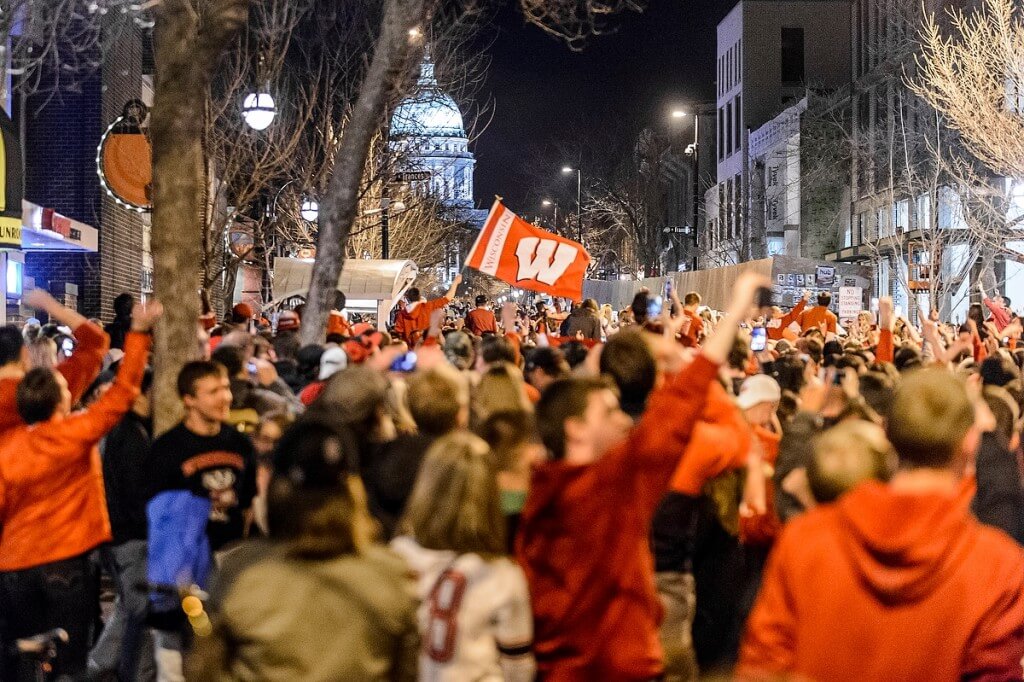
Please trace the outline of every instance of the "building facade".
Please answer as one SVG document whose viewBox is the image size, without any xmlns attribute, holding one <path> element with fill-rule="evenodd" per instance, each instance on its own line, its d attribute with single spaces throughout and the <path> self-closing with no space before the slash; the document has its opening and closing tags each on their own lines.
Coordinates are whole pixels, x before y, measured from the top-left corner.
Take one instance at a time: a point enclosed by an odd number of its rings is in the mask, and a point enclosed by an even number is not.
<svg viewBox="0 0 1024 682">
<path fill-rule="evenodd" d="M 850 64 L 849 41 L 835 38 L 849 35 L 850 4 L 845 0 L 742 0 L 720 23 L 717 30 L 716 133 L 716 186 L 704 195 L 708 212 L 707 231 L 702 257 L 706 267 L 765 257 L 769 250 L 769 239 L 763 227 L 750 219 L 750 133 L 774 118 L 782 110 L 800 101 L 809 87 L 828 89 L 841 87 L 849 82 Z"/>
</svg>

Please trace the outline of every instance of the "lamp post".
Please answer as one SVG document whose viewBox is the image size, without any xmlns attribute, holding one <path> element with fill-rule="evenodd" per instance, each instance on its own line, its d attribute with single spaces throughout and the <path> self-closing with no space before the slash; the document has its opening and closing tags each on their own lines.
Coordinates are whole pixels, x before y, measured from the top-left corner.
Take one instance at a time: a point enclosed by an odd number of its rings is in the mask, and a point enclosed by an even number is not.
<svg viewBox="0 0 1024 682">
<path fill-rule="evenodd" d="M 698 160 L 699 140 L 699 114 L 695 111 L 694 116 L 694 138 L 692 143 L 686 147 L 685 153 L 692 157 L 693 164 L 692 181 L 692 191 L 693 195 L 692 206 L 692 234 L 694 250 L 692 258 L 692 268 L 696 271 L 698 264 L 697 252 L 698 242 L 698 234 L 697 223 L 699 211 L 699 164 Z M 673 120 L 681 120 L 688 115 L 685 110 L 677 109 L 670 113 Z"/>
<path fill-rule="evenodd" d="M 549 199 L 544 199 L 542 202 L 542 206 L 546 207 L 553 206 L 554 210 L 554 228 L 557 233 L 558 231 L 558 215 L 559 207 L 558 203 Z"/>
<path fill-rule="evenodd" d="M 581 200 L 582 177 L 580 168 L 575 168 L 568 166 L 564 166 L 562 169 L 562 173 L 567 175 L 575 172 L 577 177 L 577 198 L 576 202 L 577 206 L 577 232 L 578 242 L 582 245 L 583 241 L 582 234 Z"/>
</svg>

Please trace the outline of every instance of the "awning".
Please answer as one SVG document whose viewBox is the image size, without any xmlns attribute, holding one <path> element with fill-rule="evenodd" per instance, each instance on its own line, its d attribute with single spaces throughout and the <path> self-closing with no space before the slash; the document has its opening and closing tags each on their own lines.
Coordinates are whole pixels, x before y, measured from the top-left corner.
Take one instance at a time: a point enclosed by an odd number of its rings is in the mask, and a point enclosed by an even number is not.
<svg viewBox="0 0 1024 682">
<path fill-rule="evenodd" d="M 98 231 L 94 227 L 62 215 L 53 210 L 22 200 L 21 248 L 26 251 L 63 251 L 93 253 L 98 250 Z"/>
<path fill-rule="evenodd" d="M 396 301 L 416 278 L 418 271 L 416 264 L 409 260 L 382 260 L 346 259 L 336 288 L 346 294 L 349 309 L 361 308 L 376 309 L 378 301 Z M 276 258 L 274 262 L 274 272 L 272 289 L 275 301 L 279 301 L 296 296 L 306 297 L 311 281 L 313 266 L 312 261 L 288 258 Z"/>
</svg>

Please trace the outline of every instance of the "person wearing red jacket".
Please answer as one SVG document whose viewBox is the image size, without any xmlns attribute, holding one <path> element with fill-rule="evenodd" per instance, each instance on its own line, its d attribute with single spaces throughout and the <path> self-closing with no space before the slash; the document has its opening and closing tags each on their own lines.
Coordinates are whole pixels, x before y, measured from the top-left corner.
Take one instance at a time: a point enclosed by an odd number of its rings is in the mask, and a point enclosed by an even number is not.
<svg viewBox="0 0 1024 682">
<path fill-rule="evenodd" d="M 478 295 L 475 300 L 476 307 L 467 314 L 465 320 L 465 328 L 472 334 L 476 336 L 482 336 L 485 332 L 497 333 L 497 322 L 493 311 L 487 307 L 487 297 L 484 295 Z"/>
<path fill-rule="evenodd" d="M 872 481 L 860 484 L 833 504 L 818 506 L 785 526 L 768 561 L 763 582 L 743 640 L 737 676 L 740 680 L 808 679 L 818 682 L 847 681 L 952 682 L 962 680 L 1024 680 L 1024 551 L 1002 532 L 982 525 L 969 511 L 973 488 L 963 474 L 980 440 L 981 425 L 976 422 L 976 410 L 962 382 L 946 370 L 924 369 L 907 375 L 898 390 L 889 415 L 887 434 L 898 455 L 900 468 L 888 484 Z"/>
<path fill-rule="evenodd" d="M 656 593 L 648 534 L 651 520 L 703 407 L 711 381 L 733 345 L 739 321 L 748 317 L 756 288 L 767 283 L 762 277 L 750 273 L 737 281 L 730 312 L 696 358 L 676 376 L 669 379 L 650 395 L 645 412 L 636 426 L 620 408 L 616 394 L 602 380 L 579 378 L 558 381 L 547 388 L 536 408 L 537 424 L 550 459 L 534 467 L 515 552 L 526 573 L 534 606 L 536 659 L 544 680 L 650 680 L 663 674 L 658 628 L 663 612 Z M 684 352 L 673 343 L 677 356 Z"/>
<path fill-rule="evenodd" d="M 47 368 L 30 369 L 17 387 L 16 406 L 24 424 L 9 430 L 0 442 L 0 607 L 1 679 L 17 679 L 17 661 L 10 660 L 7 646 L 15 639 L 60 627 L 69 632 L 69 642 L 59 649 L 53 673 L 79 679 L 86 673 L 90 626 L 98 596 L 98 584 L 92 579 L 88 553 L 112 538 L 97 443 L 116 425 L 132 405 L 139 392 L 150 349 L 149 329 L 163 310 L 158 303 L 146 308 L 135 306 L 130 333 L 126 336 L 124 357 L 116 379 L 107 392 L 83 412 L 71 414 L 71 395 L 62 374 Z"/>
<path fill-rule="evenodd" d="M 109 338 L 100 328 L 75 311 L 63 306 L 44 290 L 34 289 L 25 293 L 24 302 L 29 307 L 46 312 L 51 319 L 71 328 L 77 342 L 73 356 L 57 365 L 57 370 L 65 379 L 73 404 L 77 403 L 99 372 L 109 347 Z M 28 355 L 21 333 L 12 325 L 0 328 L 0 434 L 23 423 L 16 407 L 16 389 L 29 368 Z"/>
<path fill-rule="evenodd" d="M 1012 317 L 1007 304 L 1003 297 L 998 295 L 993 299 L 988 297 L 983 284 L 979 281 L 979 290 L 982 296 L 984 305 L 988 308 L 991 314 L 991 319 L 999 332 L 1002 332 L 1004 328 L 1010 324 Z"/>
<path fill-rule="evenodd" d="M 773 307 L 771 317 L 767 322 L 765 326 L 768 338 L 774 341 L 778 341 L 786 337 L 790 327 L 793 323 L 799 321 L 811 294 L 809 290 L 805 290 L 802 297 L 792 309 L 787 313 L 783 313 L 781 308 Z M 796 339 L 796 333 L 790 332 L 792 339 Z"/>
<path fill-rule="evenodd" d="M 431 313 L 448 305 L 454 299 L 457 288 L 462 281 L 462 276 L 457 274 L 449 289 L 443 297 L 427 301 L 421 300 L 421 293 L 419 289 L 414 287 L 407 290 L 406 297 L 407 304 L 404 309 L 399 309 L 396 318 L 394 328 L 404 341 L 412 348 L 423 338 L 430 326 Z"/>
</svg>

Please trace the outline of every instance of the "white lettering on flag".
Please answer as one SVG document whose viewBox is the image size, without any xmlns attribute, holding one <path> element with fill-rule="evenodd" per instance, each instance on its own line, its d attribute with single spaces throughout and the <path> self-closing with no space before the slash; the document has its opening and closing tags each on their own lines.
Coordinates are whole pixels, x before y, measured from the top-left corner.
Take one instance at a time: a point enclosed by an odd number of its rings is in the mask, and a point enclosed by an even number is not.
<svg viewBox="0 0 1024 682">
<path fill-rule="evenodd" d="M 484 251 L 481 261 L 480 271 L 495 277 L 501 260 L 501 256 L 508 234 L 516 215 L 507 209 L 503 209 L 495 224 L 494 229 Z"/>
<path fill-rule="evenodd" d="M 567 269 L 575 260 L 579 249 L 566 243 L 553 240 L 530 237 L 520 240 L 516 250 L 516 255 L 519 262 L 519 267 L 517 275 L 517 280 L 534 279 L 551 286 L 562 277 Z"/>
</svg>

